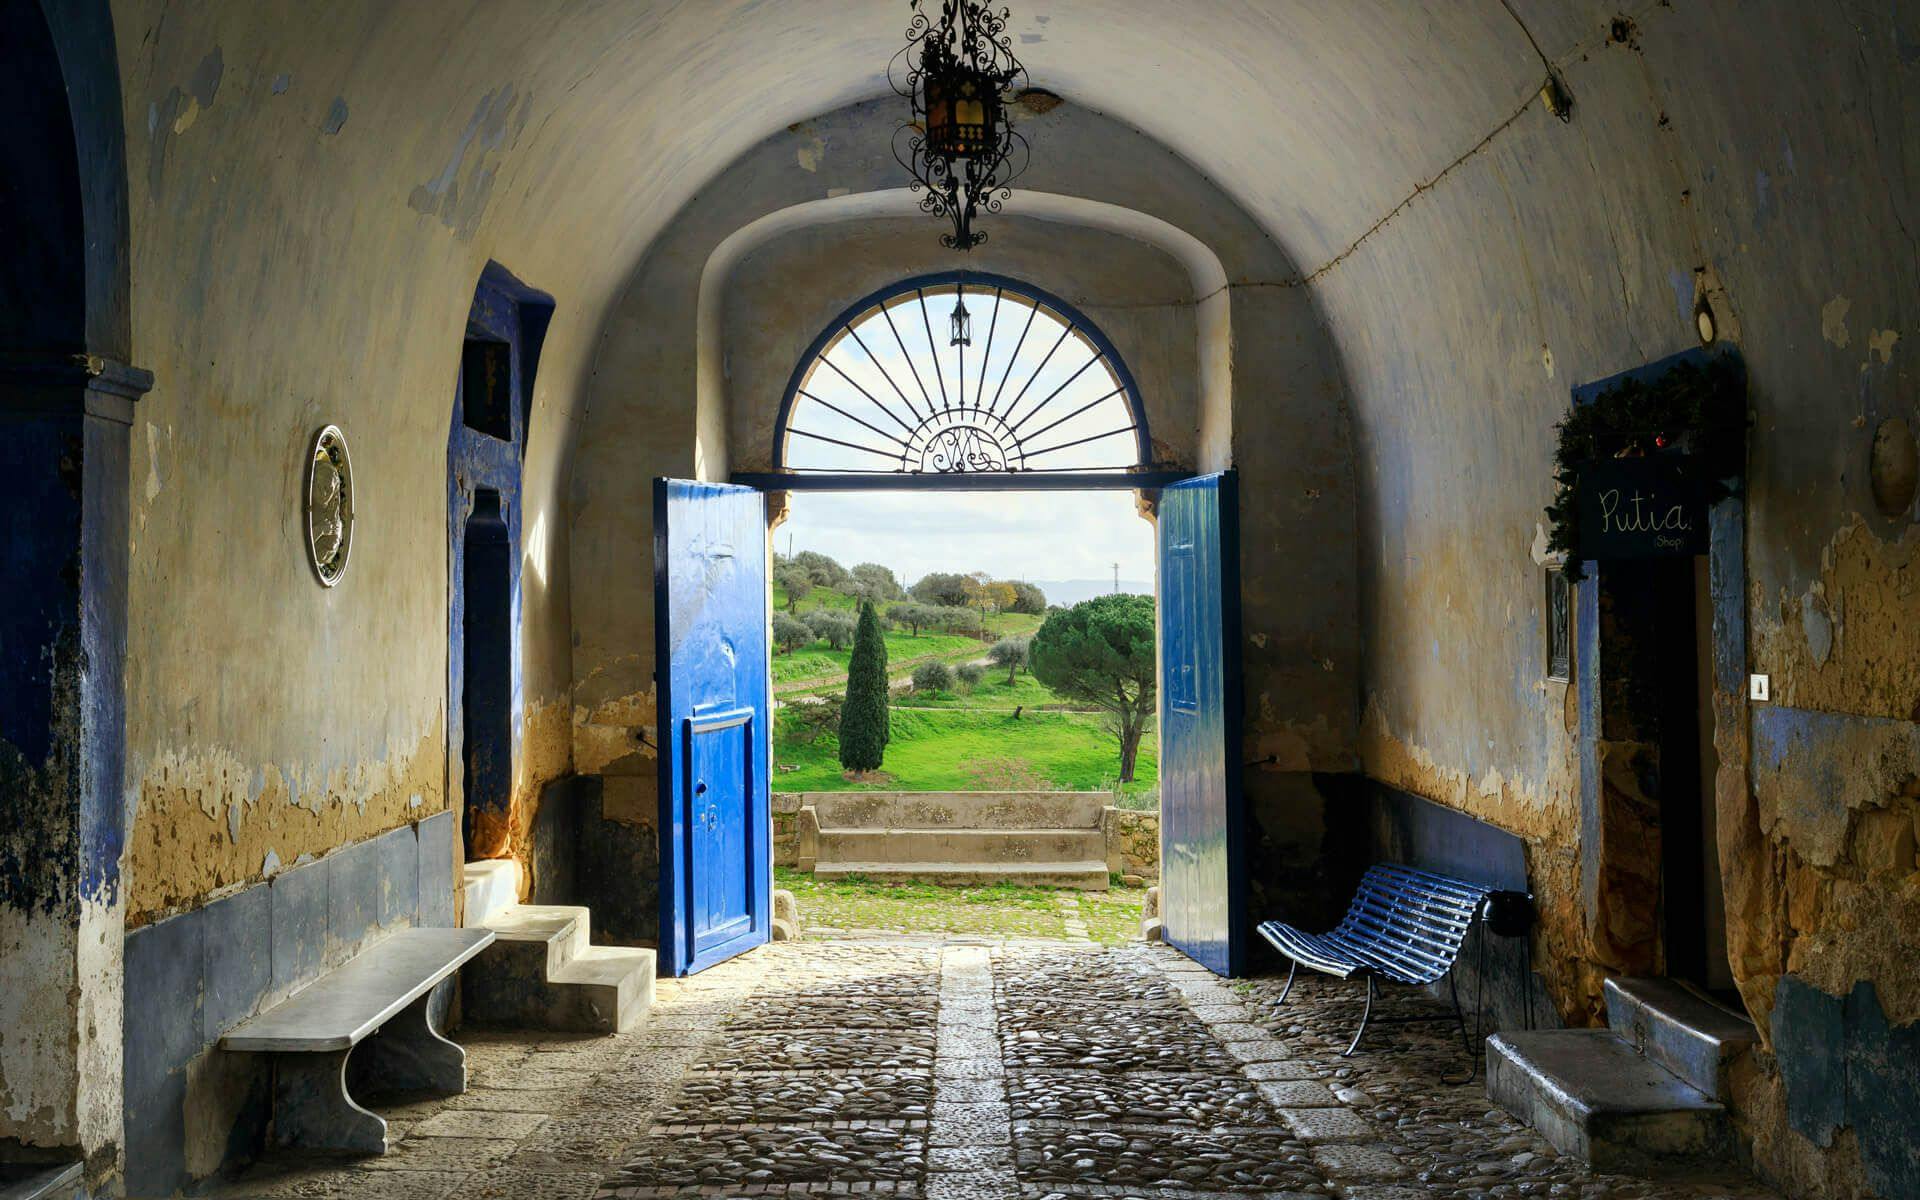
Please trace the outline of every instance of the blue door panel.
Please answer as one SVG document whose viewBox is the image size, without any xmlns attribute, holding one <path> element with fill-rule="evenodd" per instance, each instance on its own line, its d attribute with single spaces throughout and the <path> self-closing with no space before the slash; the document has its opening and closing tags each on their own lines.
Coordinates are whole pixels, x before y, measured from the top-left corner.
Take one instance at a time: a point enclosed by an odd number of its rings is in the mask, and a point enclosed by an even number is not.
<svg viewBox="0 0 1920 1200">
<path fill-rule="evenodd" d="M 655 483 L 656 665 L 660 716 L 661 970 L 674 976 L 695 972 L 768 941 L 771 879 L 768 755 L 769 706 L 766 520 L 762 494 L 750 488 L 662 479 Z"/>
<path fill-rule="evenodd" d="M 1244 816 L 1240 784 L 1241 702 L 1236 480 L 1230 472 L 1187 480 L 1163 489 L 1158 515 L 1160 570 L 1161 709 L 1162 915 L 1166 941 L 1219 975 L 1243 974 L 1248 930 Z"/>
</svg>

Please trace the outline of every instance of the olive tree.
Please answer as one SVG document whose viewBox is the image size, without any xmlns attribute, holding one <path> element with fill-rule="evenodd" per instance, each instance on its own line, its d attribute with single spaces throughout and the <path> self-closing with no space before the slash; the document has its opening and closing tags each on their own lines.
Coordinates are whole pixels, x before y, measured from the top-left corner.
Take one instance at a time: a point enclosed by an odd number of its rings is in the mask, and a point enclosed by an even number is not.
<svg viewBox="0 0 1920 1200">
<path fill-rule="evenodd" d="M 785 613 L 775 613 L 772 620 L 772 635 L 774 643 L 784 651 L 789 652 L 818 640 L 815 634 L 806 623 Z"/>
<path fill-rule="evenodd" d="M 1029 639 L 1009 637 L 1000 639 L 988 650 L 987 659 L 996 666 L 1006 667 L 1008 671 L 1008 685 L 1013 684 L 1017 670 L 1028 664 Z"/>
<path fill-rule="evenodd" d="M 856 620 L 852 614 L 839 610 L 819 609 L 806 615 L 802 620 L 816 637 L 827 642 L 832 649 L 839 650 L 847 648 L 855 638 Z"/>
</svg>

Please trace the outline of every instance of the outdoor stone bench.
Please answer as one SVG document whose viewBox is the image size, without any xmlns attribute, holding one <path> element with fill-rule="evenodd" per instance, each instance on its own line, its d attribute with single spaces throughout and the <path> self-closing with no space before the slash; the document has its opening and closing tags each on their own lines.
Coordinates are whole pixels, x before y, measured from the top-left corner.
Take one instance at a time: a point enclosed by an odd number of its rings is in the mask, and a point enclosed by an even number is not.
<svg viewBox="0 0 1920 1200">
<path fill-rule="evenodd" d="M 466 1088 L 465 1051 L 435 1030 L 429 1007 L 434 988 L 496 939 L 491 930 L 456 928 L 410 928 L 397 931 L 278 1004 L 227 1031 L 218 1043 L 224 1051 L 273 1054 L 272 1140 L 279 1146 L 351 1154 L 383 1154 L 387 1148 L 385 1120 L 354 1102 L 347 1085 L 347 1059 L 360 1047 L 354 1066 L 357 1078 L 376 1081 L 384 1089 L 460 1093 Z"/>
</svg>

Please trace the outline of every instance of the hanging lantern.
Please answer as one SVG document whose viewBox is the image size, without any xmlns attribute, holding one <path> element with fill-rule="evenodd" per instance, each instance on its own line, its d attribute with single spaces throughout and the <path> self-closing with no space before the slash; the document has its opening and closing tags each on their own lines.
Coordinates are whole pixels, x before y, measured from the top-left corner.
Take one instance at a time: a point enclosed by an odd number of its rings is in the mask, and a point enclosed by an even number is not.
<svg viewBox="0 0 1920 1200">
<path fill-rule="evenodd" d="M 970 314 L 964 304 L 963 292 L 956 291 L 956 303 L 950 318 L 951 331 L 950 346 L 972 346 Z"/>
<path fill-rule="evenodd" d="M 888 67 L 893 90 L 911 103 L 911 120 L 895 133 L 894 155 L 909 174 L 922 210 L 951 222 L 953 231 L 940 237 L 944 246 L 966 252 L 986 239 L 972 224 L 978 211 L 997 212 L 1011 194 L 1010 183 L 1027 167 L 1029 144 L 1008 124 L 1008 103 L 1026 72 L 1012 51 L 1006 28 L 1009 12 L 1005 7 L 996 12 L 978 0 L 912 0 L 914 15 L 907 32 L 907 42 Z M 930 18 L 922 8 L 938 3 L 938 17 Z"/>
</svg>

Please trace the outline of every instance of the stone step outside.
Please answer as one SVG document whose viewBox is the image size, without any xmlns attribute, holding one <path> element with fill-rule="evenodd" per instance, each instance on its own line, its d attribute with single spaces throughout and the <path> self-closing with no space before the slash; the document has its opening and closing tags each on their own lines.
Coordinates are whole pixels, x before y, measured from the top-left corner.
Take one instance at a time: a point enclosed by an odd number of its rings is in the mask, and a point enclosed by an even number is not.
<svg viewBox="0 0 1920 1200">
<path fill-rule="evenodd" d="M 1067 888 L 1089 891 L 1108 891 L 1111 879 L 1103 859 L 1071 862 L 985 864 L 931 861 L 914 863 L 843 861 L 818 863 L 814 872 L 816 879 L 833 879 L 857 876 L 879 882 L 922 882 L 953 886 L 975 886 L 1005 883 L 1021 886 Z"/>
<path fill-rule="evenodd" d="M 822 829 L 1001 829 L 1054 828 L 1099 829 L 1104 808 L 1112 802 L 1109 792 L 977 792 L 875 793 L 839 792 L 835 793 L 798 793 L 797 806 L 813 806 Z"/>
<path fill-rule="evenodd" d="M 591 945 L 591 910 L 581 906 L 515 904 L 498 911 L 488 926 L 498 935 L 494 946 L 463 971 L 464 1017 L 477 1024 L 592 1032 L 625 1032 L 637 1025 L 653 1002 L 655 951 Z"/>
<path fill-rule="evenodd" d="M 1609 1026 L 1637 1050 L 1700 1091 L 1724 1103 L 1731 1100 L 1728 1071 L 1759 1042 L 1753 1023 L 1676 980 L 1653 978 L 1613 978 L 1604 983 Z"/>
<path fill-rule="evenodd" d="M 1105 859 L 1105 841 L 1098 829 L 1060 828 L 956 829 L 899 828 L 893 829 L 820 829 L 817 867 L 846 862 L 1008 864 L 1057 864 Z"/>
<path fill-rule="evenodd" d="M 580 952 L 590 945 L 591 913 L 587 907 L 564 905 L 526 905 L 514 904 L 499 911 L 485 926 L 496 933 L 500 941 L 524 945 L 530 953 L 537 947 L 545 949 L 544 971 L 549 978 Z"/>
<path fill-rule="evenodd" d="M 1496 1033 L 1487 1043 L 1486 1088 L 1489 1098 L 1536 1130 L 1563 1153 L 1587 1161 L 1595 1171 L 1650 1176 L 1687 1175 L 1726 1161 L 1734 1145 L 1725 1106 L 1638 1053 L 1628 1041 L 1610 1030 L 1575 1030 Z"/>
<path fill-rule="evenodd" d="M 0 1200 L 51 1200 L 55 1197 L 65 1198 L 74 1195 L 82 1180 L 83 1164 L 79 1162 L 40 1163 L 33 1162 L 0 1162 Z"/>
<path fill-rule="evenodd" d="M 466 927 L 484 927 L 502 909 L 517 904 L 519 900 L 521 877 L 519 864 L 510 858 L 466 862 L 462 868 L 462 924 Z"/>
<path fill-rule="evenodd" d="M 589 946 L 574 958 L 550 981 L 564 988 L 575 1009 L 569 1028 L 610 1032 L 628 1032 L 638 1025 L 653 1003 L 656 971 L 656 952 L 650 949 L 607 946 Z"/>
</svg>

